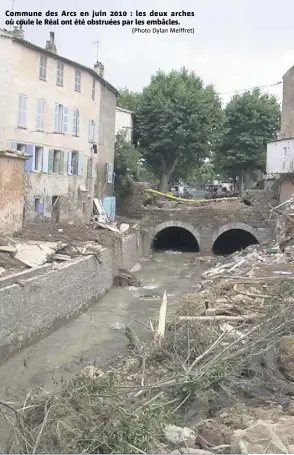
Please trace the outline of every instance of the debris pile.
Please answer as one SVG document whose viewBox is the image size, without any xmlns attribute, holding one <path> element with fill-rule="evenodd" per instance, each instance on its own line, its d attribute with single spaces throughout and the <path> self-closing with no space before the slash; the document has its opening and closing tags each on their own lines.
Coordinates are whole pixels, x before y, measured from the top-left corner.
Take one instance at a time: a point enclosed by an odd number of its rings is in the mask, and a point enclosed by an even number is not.
<svg viewBox="0 0 294 455">
<path fill-rule="evenodd" d="M 281 249 L 283 249 L 294 244 L 294 196 L 288 200 L 281 204 L 275 207 L 272 207 L 270 211 L 270 219 L 274 214 L 277 218 L 277 221 L 275 233 L 277 242 Z"/>
<path fill-rule="evenodd" d="M 110 218 L 107 215 L 104 209 L 101 201 L 95 198 L 93 201 L 93 211 L 92 222 L 95 228 L 100 228 L 107 229 L 111 231 L 120 235 L 124 234 L 125 233 L 129 230 L 130 226 L 128 223 L 121 223 L 118 228 L 118 223 L 114 222 L 111 222 Z"/>
</svg>

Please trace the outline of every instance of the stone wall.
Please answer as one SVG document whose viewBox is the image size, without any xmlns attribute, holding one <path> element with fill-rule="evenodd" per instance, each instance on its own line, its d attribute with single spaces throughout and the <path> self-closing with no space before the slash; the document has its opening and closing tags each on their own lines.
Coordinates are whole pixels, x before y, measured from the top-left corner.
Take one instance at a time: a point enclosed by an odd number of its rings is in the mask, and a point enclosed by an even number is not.
<svg viewBox="0 0 294 455">
<path fill-rule="evenodd" d="M 53 266 L 49 264 L 34 270 L 32 269 L 9 277 L 5 277 L 0 280 L 0 362 L 6 360 L 23 347 L 28 346 L 44 337 L 101 298 L 112 287 L 113 277 L 119 267 L 131 269 L 144 253 L 144 239 L 138 232 L 125 237 L 116 250 L 108 248 L 102 250 L 99 259 L 94 256 L 82 257 L 61 265 Z"/>
<path fill-rule="evenodd" d="M 118 196 L 117 199 L 118 207 L 117 205 L 119 215 L 126 216 L 132 218 L 140 218 L 142 211 L 144 208 L 144 204 L 150 197 L 146 192 L 146 188 L 150 185 L 140 182 L 133 182 L 130 191 L 129 195 Z"/>
<path fill-rule="evenodd" d="M 213 243 L 220 234 L 229 229 L 242 229 L 252 233 L 261 244 L 269 242 L 272 238 L 275 225 L 275 221 L 267 221 L 268 217 L 264 210 L 243 204 L 239 202 L 234 203 L 220 202 L 217 202 L 196 207 L 182 206 L 178 208 L 163 209 L 153 208 L 141 212 L 145 215 L 140 223 L 141 227 L 154 234 L 167 227 L 178 226 L 187 229 L 195 236 L 198 242 L 201 252 L 211 252 Z"/>
</svg>

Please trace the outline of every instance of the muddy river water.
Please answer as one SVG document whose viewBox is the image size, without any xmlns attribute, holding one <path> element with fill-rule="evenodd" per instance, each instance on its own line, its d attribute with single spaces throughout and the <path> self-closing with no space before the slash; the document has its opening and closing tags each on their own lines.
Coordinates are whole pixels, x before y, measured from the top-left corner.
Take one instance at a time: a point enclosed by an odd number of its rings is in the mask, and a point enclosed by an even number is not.
<svg viewBox="0 0 294 455">
<path fill-rule="evenodd" d="M 143 260 L 140 270 L 136 271 L 136 275 L 142 282 L 142 288 L 114 288 L 84 313 L 33 346 L 22 351 L 0 367 L 0 400 L 7 401 L 17 401 L 21 397 L 25 396 L 30 389 L 40 386 L 49 391 L 63 380 L 69 379 L 87 365 L 99 365 L 115 356 L 124 354 L 126 350 L 125 326 L 132 327 L 139 336 L 147 332 L 142 323 L 147 323 L 152 318 L 157 317 L 163 293 L 166 288 L 168 299 L 168 318 L 178 308 L 179 294 L 188 293 L 199 280 L 203 268 L 197 254 L 193 253 L 159 252 L 151 258 Z"/>
</svg>

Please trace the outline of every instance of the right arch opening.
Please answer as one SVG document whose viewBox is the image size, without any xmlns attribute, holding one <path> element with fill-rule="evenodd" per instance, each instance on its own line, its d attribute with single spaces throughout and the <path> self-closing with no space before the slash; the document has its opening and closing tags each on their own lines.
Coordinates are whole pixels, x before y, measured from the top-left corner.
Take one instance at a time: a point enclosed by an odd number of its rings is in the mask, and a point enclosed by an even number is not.
<svg viewBox="0 0 294 455">
<path fill-rule="evenodd" d="M 216 255 L 229 255 L 246 248 L 250 245 L 255 245 L 259 243 L 255 236 L 249 232 L 245 230 L 241 229 L 230 229 L 219 235 L 215 241 L 212 248 L 212 252 Z"/>
</svg>

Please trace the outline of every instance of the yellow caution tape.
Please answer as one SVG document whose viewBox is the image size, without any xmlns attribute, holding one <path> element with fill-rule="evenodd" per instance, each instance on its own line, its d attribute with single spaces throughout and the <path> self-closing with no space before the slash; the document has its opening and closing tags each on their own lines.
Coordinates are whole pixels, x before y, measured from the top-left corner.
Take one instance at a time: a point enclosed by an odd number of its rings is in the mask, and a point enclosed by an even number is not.
<svg viewBox="0 0 294 455">
<path fill-rule="evenodd" d="M 149 193 L 168 198 L 179 202 L 188 203 L 194 203 L 205 202 L 216 201 L 229 200 L 233 200 L 240 199 L 237 197 L 215 198 L 207 199 L 187 199 L 176 197 L 168 193 L 159 192 L 159 191 L 151 189 L 146 189 L 145 191 Z"/>
</svg>

